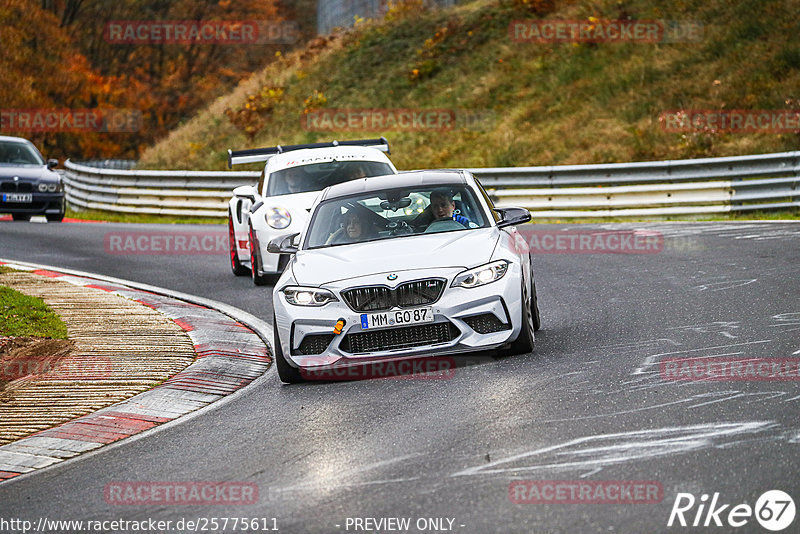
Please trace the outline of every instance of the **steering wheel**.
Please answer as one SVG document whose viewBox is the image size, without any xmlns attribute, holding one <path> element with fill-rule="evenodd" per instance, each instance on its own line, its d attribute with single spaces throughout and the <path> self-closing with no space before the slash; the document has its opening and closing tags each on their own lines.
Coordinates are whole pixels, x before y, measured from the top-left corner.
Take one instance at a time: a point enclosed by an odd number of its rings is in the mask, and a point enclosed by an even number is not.
<svg viewBox="0 0 800 534">
<path fill-rule="evenodd" d="M 389 230 L 391 235 L 401 235 L 413 233 L 413 229 L 404 221 L 393 221 L 386 224 L 386 228 Z"/>
<path fill-rule="evenodd" d="M 461 210 L 456 209 L 453 214 L 452 219 L 457 222 L 468 228 L 470 227 L 470 220 L 465 216 L 461 214 Z"/>
</svg>

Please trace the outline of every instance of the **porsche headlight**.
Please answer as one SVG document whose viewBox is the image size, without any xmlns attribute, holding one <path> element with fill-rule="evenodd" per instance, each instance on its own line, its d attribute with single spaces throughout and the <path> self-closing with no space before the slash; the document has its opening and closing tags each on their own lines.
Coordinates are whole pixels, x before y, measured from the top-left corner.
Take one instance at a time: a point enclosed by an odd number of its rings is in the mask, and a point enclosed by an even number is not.
<svg viewBox="0 0 800 534">
<path fill-rule="evenodd" d="M 464 271 L 456 276 L 450 287 L 459 287 L 470 288 L 477 287 L 491 283 L 502 278 L 508 270 L 509 261 L 503 260 L 499 260 L 494 262 L 478 267 Z"/>
<path fill-rule="evenodd" d="M 311 306 L 316 307 L 323 306 L 330 302 L 339 301 L 333 293 L 324 289 L 310 287 L 292 286 L 288 286 L 282 289 L 288 303 L 300 306 Z"/>
<path fill-rule="evenodd" d="M 274 229 L 284 229 L 290 225 L 291 221 L 291 215 L 288 210 L 280 207 L 271 207 L 266 211 L 265 217 L 267 224 Z"/>
</svg>

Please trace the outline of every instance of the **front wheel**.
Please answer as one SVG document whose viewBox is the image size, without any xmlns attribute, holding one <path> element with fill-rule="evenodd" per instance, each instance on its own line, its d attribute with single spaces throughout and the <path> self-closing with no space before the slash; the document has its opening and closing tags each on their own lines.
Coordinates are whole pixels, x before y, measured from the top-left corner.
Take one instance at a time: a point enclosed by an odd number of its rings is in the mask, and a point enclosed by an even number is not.
<svg viewBox="0 0 800 534">
<path fill-rule="evenodd" d="M 539 309 L 538 304 L 538 299 L 536 289 L 535 280 L 532 280 L 532 284 L 533 290 L 532 289 L 531 310 L 531 314 L 533 323 L 533 327 L 534 331 L 539 331 L 541 327 L 541 322 Z"/>
<path fill-rule="evenodd" d="M 532 312 L 532 302 L 528 300 L 527 287 L 523 280 L 521 296 L 521 307 L 522 311 L 521 324 L 521 330 L 517 339 L 512 344 L 509 350 L 509 354 L 526 354 L 532 352 L 534 347 L 534 336 L 535 326 Z"/>
<path fill-rule="evenodd" d="M 246 266 L 242 265 L 239 259 L 238 254 L 232 216 L 230 208 L 228 212 L 229 228 L 229 238 L 230 260 L 231 270 L 235 276 L 243 276 L 249 274 L 250 270 Z"/>
<path fill-rule="evenodd" d="M 267 275 L 263 275 L 259 274 L 260 264 L 258 260 L 258 244 L 255 238 L 254 230 L 253 230 L 252 225 L 249 230 L 249 244 L 251 260 L 251 277 L 254 285 L 259 286 L 269 285 L 271 278 Z"/>
<path fill-rule="evenodd" d="M 279 378 L 282 382 L 292 384 L 305 382 L 305 380 L 298 369 L 290 365 L 284 356 L 279 338 L 276 319 L 276 317 L 273 313 L 274 351 L 274 358 Z"/>
</svg>

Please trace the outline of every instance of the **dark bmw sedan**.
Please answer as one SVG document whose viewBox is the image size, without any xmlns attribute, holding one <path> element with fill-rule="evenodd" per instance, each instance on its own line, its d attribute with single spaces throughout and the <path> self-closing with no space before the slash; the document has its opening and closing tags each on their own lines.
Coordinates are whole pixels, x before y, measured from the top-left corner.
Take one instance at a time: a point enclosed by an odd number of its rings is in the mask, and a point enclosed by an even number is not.
<svg viewBox="0 0 800 534">
<path fill-rule="evenodd" d="M 63 183 L 60 175 L 52 169 L 57 166 L 58 160 L 52 159 L 46 162 L 41 154 L 31 142 L 23 138 L 0 136 L 0 213 L 10 213 L 15 221 L 29 221 L 32 215 L 45 215 L 48 222 L 59 222 L 63 220 L 65 209 L 65 203 Z"/>
</svg>

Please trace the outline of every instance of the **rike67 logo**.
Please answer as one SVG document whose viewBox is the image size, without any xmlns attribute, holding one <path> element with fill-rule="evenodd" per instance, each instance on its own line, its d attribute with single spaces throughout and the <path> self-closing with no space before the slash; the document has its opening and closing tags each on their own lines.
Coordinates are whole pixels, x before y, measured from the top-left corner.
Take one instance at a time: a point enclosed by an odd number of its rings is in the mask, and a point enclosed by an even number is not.
<svg viewBox="0 0 800 534">
<path fill-rule="evenodd" d="M 795 504 L 791 496 L 780 490 L 770 490 L 762 494 L 757 500 L 754 507 L 744 503 L 735 505 L 721 503 L 719 492 L 715 492 L 709 501 L 709 494 L 703 494 L 698 500 L 692 493 L 678 493 L 670 514 L 667 526 L 718 527 L 738 528 L 751 524 L 753 517 L 764 528 L 770 531 L 782 531 L 791 525 L 795 518 L 796 511 Z M 746 530 L 752 531 L 752 527 Z"/>
</svg>

